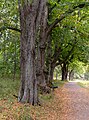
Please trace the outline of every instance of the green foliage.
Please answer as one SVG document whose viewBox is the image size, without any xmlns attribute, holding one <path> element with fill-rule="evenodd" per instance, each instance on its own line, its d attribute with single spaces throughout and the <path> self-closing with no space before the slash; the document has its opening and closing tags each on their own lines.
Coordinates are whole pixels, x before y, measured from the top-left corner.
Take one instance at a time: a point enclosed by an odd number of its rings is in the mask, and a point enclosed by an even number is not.
<svg viewBox="0 0 89 120">
<path fill-rule="evenodd" d="M 1 71 L 0 75 L 2 75 L 2 76 L 14 74 L 14 67 L 17 67 L 15 69 L 16 73 L 19 73 L 19 68 L 20 64 L 19 66 L 20 60 L 19 61 L 20 51 L 20 47 L 19 34 L 15 33 L 17 32 L 5 31 L 7 32 L 3 34 L 1 38 L 1 43 L 0 56 L 1 60 L 0 58 L 0 67 Z"/>
<path fill-rule="evenodd" d="M 89 3 L 84 0 L 62 0 L 58 2 L 58 0 L 48 0 L 49 13 L 48 18 L 48 25 L 52 24 L 55 20 L 65 14 L 67 16 L 61 21 L 60 21 L 52 31 L 51 35 L 50 33 L 51 39 L 51 53 L 52 51 L 51 58 L 52 58 L 51 61 L 55 60 L 54 59 L 54 54 L 59 54 L 59 56 L 56 61 L 56 62 L 60 62 L 61 60 L 61 64 L 65 61 L 69 64 L 73 62 L 74 64 L 74 61 L 76 65 L 76 61 L 75 60 L 83 62 L 87 64 L 89 61 L 89 38 L 88 40 L 89 34 L 88 35 L 89 31 L 89 9 L 88 5 Z M 3 76 L 8 76 L 16 74 L 17 76 L 20 72 L 20 37 L 19 39 L 20 34 L 15 31 L 4 29 L 1 31 L 0 32 L 0 39 L 1 37 L 0 46 L 0 71 L 1 69 L 0 75 Z M 18 6 L 18 0 L 15 1 L 9 0 L 10 1 L 2 0 L 0 2 L 0 12 L 1 10 L 0 19 L 0 28 L 6 28 L 9 26 L 15 28 L 20 28 L 20 24 Z M 82 3 L 86 3 L 85 7 L 76 8 L 70 15 L 69 11 L 68 14 L 66 11 L 74 9 L 74 7 Z M 59 47 L 60 49 L 60 54 L 58 51 Z M 22 0 L 22 4 L 24 1 Z M 29 1 L 32 2 L 32 0 Z"/>
<path fill-rule="evenodd" d="M 56 51 L 56 54 L 59 54 L 59 59 L 58 57 L 57 62 L 59 61 L 61 65 L 63 61 L 67 62 L 69 64 L 76 59 L 77 60 L 82 62 L 87 63 L 89 62 L 89 41 L 88 36 L 89 36 L 88 31 L 88 27 L 89 23 L 88 25 L 89 18 L 88 20 L 89 12 L 89 7 L 84 7 L 86 8 L 80 9 L 80 8 L 75 10 L 71 15 L 69 15 L 58 24 L 57 24 L 56 28 L 53 29 L 51 37 L 52 39 L 52 54 L 53 58 Z M 65 0 L 67 1 L 60 1 L 60 3 L 57 3 L 61 5 L 60 9 L 63 11 L 58 13 L 60 17 L 60 15 L 61 15 L 70 8 L 73 8 L 74 5 L 78 5 L 80 3 L 78 2 L 83 2 L 85 1 L 71 1 Z M 57 12 L 54 13 L 58 8 L 58 6 L 52 11 L 54 14 Z M 62 5 L 65 6 L 62 10 Z M 54 16 L 50 16 L 54 18 L 55 18 L 55 15 L 53 15 Z M 60 52 L 58 52 L 58 50 L 60 47 Z M 51 22 L 54 22 L 52 21 L 54 20 L 50 19 Z"/>
<path fill-rule="evenodd" d="M 83 62 L 80 62 L 76 60 L 74 62 L 70 63 L 70 67 L 69 65 L 70 69 L 72 69 L 76 71 L 76 72 L 81 74 L 85 72 L 84 66 L 85 68 L 85 66 Z"/>
<path fill-rule="evenodd" d="M 11 76 L 13 74 L 19 74 L 19 67 L 20 59 L 19 61 L 20 55 L 20 40 L 19 36 L 20 36 L 17 32 L 5 29 L 8 27 L 8 26 L 14 28 L 19 28 L 20 24 L 19 26 L 19 19 L 18 4 L 18 0 L 15 1 L 9 0 L 10 1 L 2 0 L 0 2 L 0 12 L 1 10 L 0 19 L 1 19 L 0 22 L 0 40 L 1 38 L 0 43 L 0 67 L 1 73 L 0 71 L 0 76 Z M 2 30 L 1 32 L 1 28 L 3 28 Z"/>
</svg>

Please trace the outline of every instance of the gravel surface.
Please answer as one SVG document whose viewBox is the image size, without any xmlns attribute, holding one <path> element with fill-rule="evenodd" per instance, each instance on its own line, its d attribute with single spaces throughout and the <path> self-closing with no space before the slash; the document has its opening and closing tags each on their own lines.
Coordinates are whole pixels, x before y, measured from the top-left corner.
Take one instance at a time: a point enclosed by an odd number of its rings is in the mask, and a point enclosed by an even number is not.
<svg viewBox="0 0 89 120">
<path fill-rule="evenodd" d="M 68 82 L 70 83 L 66 83 L 63 87 L 60 92 L 60 94 L 58 94 L 58 92 L 59 90 L 56 91 L 57 94 L 55 95 L 59 96 L 60 100 L 62 104 L 61 103 L 60 118 L 59 120 L 89 120 L 89 91 L 87 89 L 83 88 L 82 89 L 79 85 L 78 86 L 76 82 Z"/>
</svg>

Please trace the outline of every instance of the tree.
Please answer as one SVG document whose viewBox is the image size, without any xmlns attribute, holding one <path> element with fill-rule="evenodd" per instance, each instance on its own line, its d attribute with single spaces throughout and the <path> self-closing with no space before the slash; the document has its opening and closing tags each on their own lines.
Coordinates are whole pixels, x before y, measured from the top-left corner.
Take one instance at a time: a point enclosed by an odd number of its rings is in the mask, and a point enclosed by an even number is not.
<svg viewBox="0 0 89 120">
<path fill-rule="evenodd" d="M 59 33 L 58 33 L 58 31 L 60 32 L 60 30 L 58 30 L 57 29 L 55 30 L 56 32 L 55 33 L 56 35 L 54 35 L 54 38 L 53 38 L 55 41 L 57 41 L 57 42 L 54 42 L 54 46 L 56 46 L 54 50 L 54 55 L 53 56 L 51 56 L 51 62 L 49 58 L 49 62 L 46 62 L 50 64 L 51 63 L 52 64 L 53 63 L 54 64 L 54 68 L 52 67 L 54 69 L 56 67 L 56 65 L 62 64 L 61 66 L 63 66 L 64 67 L 64 65 L 63 64 L 65 64 L 66 67 L 66 63 L 69 64 L 70 60 L 74 58 L 72 57 L 73 56 L 73 54 L 76 54 L 76 52 L 75 53 L 73 53 L 75 51 L 74 49 L 76 49 L 76 45 L 73 45 L 72 42 L 74 40 L 73 35 L 71 34 L 72 35 L 72 38 L 69 38 L 71 42 L 70 42 L 69 43 L 67 42 L 67 45 L 65 44 L 67 40 L 66 40 L 65 41 L 63 40 L 64 39 L 63 36 L 58 36 Z M 67 30 L 66 31 L 68 31 L 69 30 L 70 33 L 72 32 L 72 30 L 74 28 L 74 24 L 77 28 L 78 30 L 77 32 L 81 31 L 79 29 L 80 29 L 85 26 L 80 27 L 81 26 L 81 20 L 82 20 L 82 18 L 84 18 L 84 16 L 83 17 L 80 17 L 80 15 L 83 16 L 81 15 L 80 9 L 76 9 L 77 7 L 81 8 L 84 7 L 84 4 L 81 3 L 75 6 L 72 6 L 72 9 L 70 10 L 70 9 L 68 11 L 65 12 L 65 14 L 62 15 L 62 18 L 60 16 L 59 19 L 56 19 L 55 22 L 53 22 L 53 24 L 50 24 L 54 26 L 54 29 L 55 27 L 59 29 L 61 27 L 62 29 L 66 29 L 67 28 Z M 65 39 L 68 39 L 69 35 L 68 35 L 68 32 L 67 32 L 67 34 L 65 33 L 65 30 L 63 34 L 65 34 L 66 37 L 65 37 Z M 59 42 L 57 41 L 57 39 L 60 41 L 61 38 L 63 42 L 63 44 L 61 44 L 59 45 Z M 50 75 L 53 76 L 53 70 L 51 69 L 51 67 L 50 68 L 49 70 L 52 70 Z M 66 17 L 68 16 L 69 13 L 72 13 L 73 14 L 73 16 Z M 62 21 L 60 24 L 56 24 L 56 22 L 59 22 Z M 62 60 L 61 60 L 61 56 L 60 53 L 62 53 Z M 65 67 L 65 70 L 63 69 L 62 70 L 64 70 L 64 71 L 68 69 Z M 83 10 L 81 10 L 82 11 L 82 13 L 85 12 Z M 52 81 L 53 77 L 50 77 Z M 77 35 L 77 33 L 75 33 L 75 36 Z M 47 66 L 52 66 L 47 64 Z M 75 9 L 76 11 L 74 12 L 74 10 L 73 9 Z M 62 45 L 65 46 L 62 48 Z M 63 73 L 67 73 L 67 72 L 63 72 Z M 65 49 L 66 47 L 67 46 L 67 49 Z M 57 10 L 54 11 L 55 12 L 55 11 L 57 12 Z M 47 72 L 47 73 L 50 73 L 50 72 Z M 85 11 L 87 10 L 85 9 Z M 53 19 L 54 20 L 55 17 Z M 50 26 L 49 28 L 51 28 Z M 77 37 L 79 37 L 79 35 Z M 59 45 L 59 47 L 57 47 Z M 54 62 L 52 62 L 53 60 Z M 66 77 L 67 75 L 65 75 Z M 70 17 L 70 20 L 69 20 Z M 80 40 L 81 41 L 82 39 Z M 75 44 L 75 41 L 74 44 Z M 51 51 L 51 50 L 48 50 Z M 50 52 L 47 52 L 50 53 Z M 66 15 L 68 15 L 66 16 Z M 55 26 L 55 25 L 57 25 Z M 53 34 L 55 34 L 53 33 Z M 79 39 L 77 38 L 77 39 Z M 57 49 L 55 50 L 55 49 Z M 49 55 L 50 56 L 50 54 Z M 66 61 L 66 63 L 65 62 Z M 55 6 L 55 5 L 54 5 Z M 57 13 L 58 14 L 58 13 Z M 54 15 L 54 14 L 53 14 Z M 83 15 L 84 15 L 84 14 Z M 85 15 L 86 16 L 86 15 Z M 52 16 L 51 17 L 52 17 Z M 65 19 L 64 18 L 65 18 Z M 63 21 L 62 20 L 63 20 Z M 63 22 L 63 23 L 62 23 Z M 59 28 L 58 27 L 59 27 Z M 76 28 L 75 28 L 76 29 Z M 70 29 L 70 30 L 69 29 Z M 54 31 L 54 30 L 53 30 Z M 79 34 L 79 33 L 78 33 Z M 81 36 L 81 35 L 80 35 Z M 59 38 L 59 39 L 58 38 Z M 76 39 L 76 38 L 75 38 Z M 73 46 L 73 47 L 72 47 Z M 72 48 L 71 47 L 72 47 Z M 71 48 L 71 49 L 70 49 Z M 52 53 L 51 54 L 52 54 Z M 56 57 L 55 56 L 56 56 Z M 48 61 L 48 60 L 47 61 Z M 60 62 L 59 62 L 60 61 Z M 64 62 L 63 61 L 64 61 Z M 52 65 L 53 66 L 53 65 Z M 68 67 L 68 66 L 67 66 Z M 64 76 L 64 75 L 63 75 Z"/>
<path fill-rule="evenodd" d="M 42 31 L 39 31 L 43 29 L 40 27 L 46 27 L 41 25 L 45 25 L 44 24 L 45 18 L 42 20 L 42 13 L 44 12 L 46 4 L 46 0 L 36 0 L 31 2 L 26 0 L 23 2 L 19 0 L 19 4 L 20 18 L 21 34 L 21 86 L 19 94 L 19 101 L 24 102 L 28 102 L 33 105 L 36 104 L 38 104 L 38 100 L 37 85 L 38 80 L 37 82 L 36 72 L 36 42 L 36 38 L 39 33 L 39 32 L 43 32 L 39 34 L 42 35 L 43 35 L 44 30 Z M 39 36 L 38 35 L 38 40 L 39 38 Z M 40 37 L 44 37 L 42 36 L 40 36 Z M 38 60 L 38 55 L 37 58 Z M 42 24 L 41 23 L 42 21 Z"/>
</svg>

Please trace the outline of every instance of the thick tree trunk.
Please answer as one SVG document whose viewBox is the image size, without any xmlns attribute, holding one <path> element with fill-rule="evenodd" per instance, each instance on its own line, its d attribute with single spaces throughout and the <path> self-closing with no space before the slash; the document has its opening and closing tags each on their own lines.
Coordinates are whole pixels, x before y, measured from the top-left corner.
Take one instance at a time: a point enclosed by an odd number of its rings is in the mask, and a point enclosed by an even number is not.
<svg viewBox="0 0 89 120">
<path fill-rule="evenodd" d="M 36 72 L 37 70 L 37 74 L 38 84 L 41 86 L 46 87 L 45 72 L 44 73 L 45 69 L 45 55 L 46 41 L 47 36 L 46 35 L 47 21 L 47 10 L 46 1 L 43 6 L 43 7 L 41 15 L 40 32 L 38 44 L 37 51 L 37 68 Z"/>
<path fill-rule="evenodd" d="M 45 73 L 46 82 L 48 85 L 50 76 L 51 62 L 52 50 L 51 46 L 51 42 L 52 42 L 50 38 L 50 36 L 48 36 L 47 41 L 46 55 L 46 60 Z"/>
<path fill-rule="evenodd" d="M 36 73 L 37 77 L 38 85 L 42 86 L 46 86 L 45 76 L 44 71 L 44 67 L 45 63 L 44 65 L 45 61 L 44 63 L 45 59 L 45 54 L 44 56 L 45 52 L 45 51 L 42 50 L 42 52 L 40 49 L 37 55 L 38 59 L 37 57 L 37 63 L 36 67 L 37 65 Z"/>
<path fill-rule="evenodd" d="M 53 64 L 50 64 L 49 68 L 49 72 L 48 76 L 47 85 L 50 87 L 52 87 L 53 75 L 55 67 L 55 64 L 51 63 Z"/>
<path fill-rule="evenodd" d="M 67 63 L 63 63 L 62 70 L 62 81 L 63 81 L 67 80 L 68 72 L 68 68 L 66 64 Z"/>
<path fill-rule="evenodd" d="M 24 1 L 24 5 L 21 6 L 20 0 L 19 0 L 20 16 L 21 32 L 21 84 L 19 94 L 18 100 L 21 102 L 26 102 L 24 103 L 28 102 L 33 105 L 38 103 L 37 85 L 36 70 L 36 48 L 35 50 L 36 46 L 36 39 L 37 31 L 39 26 L 40 20 L 41 15 L 40 14 L 39 7 L 41 7 L 45 2 L 46 4 L 46 0 L 36 0 L 32 1 L 31 5 L 28 1 Z"/>
</svg>

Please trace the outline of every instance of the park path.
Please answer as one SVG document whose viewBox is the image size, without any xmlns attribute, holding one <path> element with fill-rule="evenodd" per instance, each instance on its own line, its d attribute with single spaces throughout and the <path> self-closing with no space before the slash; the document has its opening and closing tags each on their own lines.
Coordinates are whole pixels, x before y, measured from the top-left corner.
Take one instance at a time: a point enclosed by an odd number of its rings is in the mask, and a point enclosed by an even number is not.
<svg viewBox="0 0 89 120">
<path fill-rule="evenodd" d="M 76 84 L 78 83 L 75 82 L 69 82 L 65 84 L 62 88 L 63 89 L 57 89 L 55 92 L 56 98 L 57 96 L 61 104 L 60 107 L 60 111 L 58 115 L 61 117 L 57 118 L 59 120 L 89 120 L 89 91 L 87 89 L 83 88 Z"/>
</svg>

